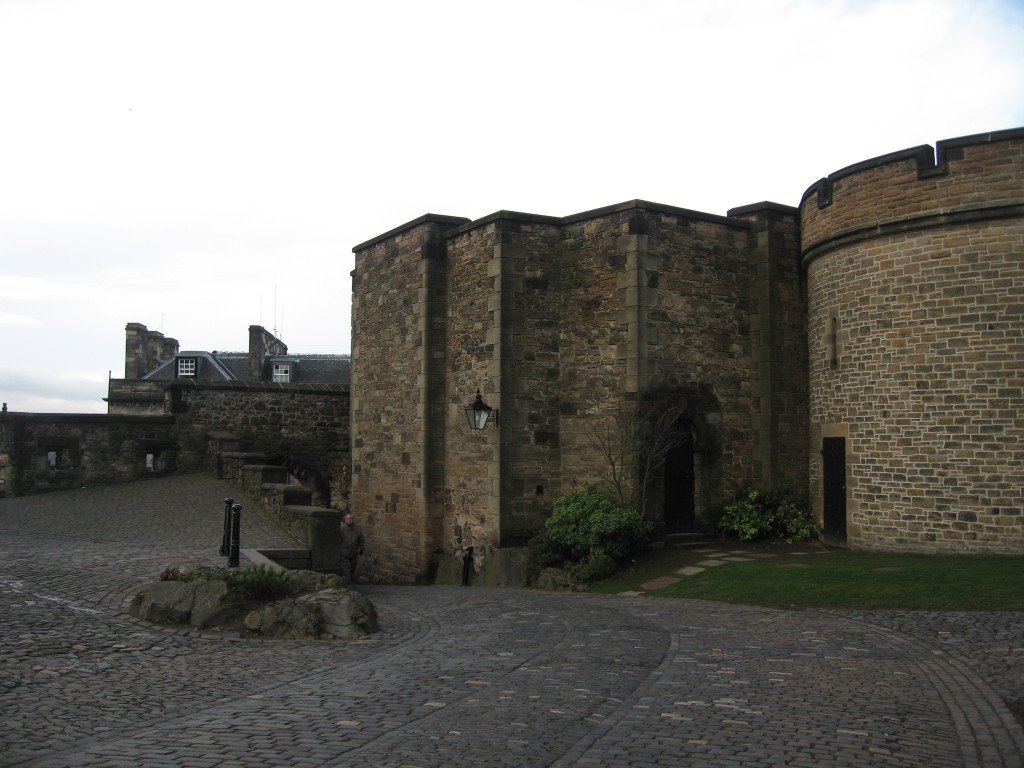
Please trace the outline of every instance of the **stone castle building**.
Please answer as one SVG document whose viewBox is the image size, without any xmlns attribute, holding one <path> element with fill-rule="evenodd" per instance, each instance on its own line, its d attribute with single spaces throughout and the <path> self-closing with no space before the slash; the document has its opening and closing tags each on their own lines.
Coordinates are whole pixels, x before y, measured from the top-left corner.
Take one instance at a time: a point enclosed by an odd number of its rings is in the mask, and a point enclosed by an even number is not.
<svg viewBox="0 0 1024 768">
<path fill-rule="evenodd" d="M 1024 550 L 1024 397 L 1024 324 L 1024 128 L 907 149 L 843 169 L 809 187 L 797 208 L 762 202 L 717 216 L 638 200 L 561 218 L 503 211 L 478 220 L 428 214 L 355 247 L 351 392 L 352 499 L 376 558 L 374 578 L 399 581 L 428 580 L 440 559 L 470 553 L 478 570 L 500 548 L 521 544 L 542 527 L 556 497 L 586 481 L 607 479 L 600 436 L 614 413 L 649 419 L 650 407 L 671 409 L 674 446 L 646 480 L 642 507 L 667 532 L 710 528 L 719 510 L 744 486 L 805 492 L 831 543 L 855 548 L 1018 553 Z M 495 424 L 470 430 L 463 411 L 477 393 L 498 412 Z"/>
</svg>

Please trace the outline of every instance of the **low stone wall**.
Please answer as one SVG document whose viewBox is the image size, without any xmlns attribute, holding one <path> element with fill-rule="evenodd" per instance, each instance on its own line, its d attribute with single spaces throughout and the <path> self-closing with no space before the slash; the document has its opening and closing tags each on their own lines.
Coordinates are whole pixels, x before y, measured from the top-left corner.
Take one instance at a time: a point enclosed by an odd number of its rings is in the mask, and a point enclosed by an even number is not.
<svg viewBox="0 0 1024 768">
<path fill-rule="evenodd" d="M 159 391 L 148 383 L 128 382 L 123 385 L 137 394 L 142 388 L 151 395 L 145 406 L 160 413 L 61 414 L 0 412 L 0 494 L 20 495 L 99 484 L 126 482 L 150 476 L 209 470 L 232 483 L 244 482 L 240 467 L 252 460 L 224 466 L 224 456 L 244 450 L 261 452 L 263 464 L 278 464 L 287 474 L 273 482 L 284 482 L 290 474 L 315 491 L 311 504 L 346 510 L 349 505 L 348 388 L 340 386 L 291 384 L 249 384 L 237 382 L 160 383 Z M 260 496 L 258 485 L 248 491 L 255 499 Z M 121 389 L 111 388 L 114 395 L 124 394 Z"/>
<path fill-rule="evenodd" d="M 307 568 L 319 571 L 336 571 L 341 569 L 340 548 L 340 527 L 344 511 L 313 504 L 315 493 L 313 489 L 290 481 L 289 471 L 284 466 L 264 464 L 268 457 L 262 454 L 241 452 L 227 452 L 222 455 L 222 477 L 245 494 L 260 509 L 283 528 L 293 539 L 308 550 Z"/>
<path fill-rule="evenodd" d="M 126 482 L 143 478 L 172 474 L 181 468 L 175 447 L 173 416 L 155 416 L 92 414 L 42 414 L 4 411 L 0 415 L 0 495 L 22 495 L 94 485 Z"/>
</svg>

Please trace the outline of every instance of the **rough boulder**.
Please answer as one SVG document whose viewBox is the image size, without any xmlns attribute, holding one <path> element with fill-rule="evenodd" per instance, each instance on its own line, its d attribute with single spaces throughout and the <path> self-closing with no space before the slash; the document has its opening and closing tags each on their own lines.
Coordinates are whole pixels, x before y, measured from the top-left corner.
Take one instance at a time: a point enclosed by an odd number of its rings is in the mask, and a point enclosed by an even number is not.
<svg viewBox="0 0 1024 768">
<path fill-rule="evenodd" d="M 130 611 L 134 617 L 158 623 L 187 624 L 198 629 L 237 631 L 251 636 L 295 640 L 357 639 L 379 632 L 376 609 L 368 599 L 337 576 L 300 571 L 295 573 L 299 586 L 299 594 L 269 602 L 248 600 L 230 589 L 224 581 L 215 579 L 155 581 L 133 599 Z"/>
</svg>

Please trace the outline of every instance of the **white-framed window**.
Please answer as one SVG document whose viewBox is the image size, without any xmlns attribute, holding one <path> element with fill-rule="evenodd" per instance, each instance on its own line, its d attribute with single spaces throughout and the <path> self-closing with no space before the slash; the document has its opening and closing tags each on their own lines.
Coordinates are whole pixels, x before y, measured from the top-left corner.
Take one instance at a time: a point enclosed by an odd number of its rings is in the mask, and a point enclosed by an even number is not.
<svg viewBox="0 0 1024 768">
<path fill-rule="evenodd" d="M 179 358 L 177 362 L 177 376 L 195 376 L 196 372 L 196 358 Z"/>
<path fill-rule="evenodd" d="M 273 381 L 277 383 L 286 383 L 290 382 L 291 367 L 291 363 L 274 363 L 273 368 Z"/>
</svg>

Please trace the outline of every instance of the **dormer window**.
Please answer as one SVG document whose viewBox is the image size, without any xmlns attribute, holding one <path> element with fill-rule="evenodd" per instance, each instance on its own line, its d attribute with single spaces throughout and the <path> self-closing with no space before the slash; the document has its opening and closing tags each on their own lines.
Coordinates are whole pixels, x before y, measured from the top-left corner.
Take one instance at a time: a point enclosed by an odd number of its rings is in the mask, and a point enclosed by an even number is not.
<svg viewBox="0 0 1024 768">
<path fill-rule="evenodd" d="M 290 383 L 291 367 L 291 363 L 274 363 L 273 368 L 273 381 L 276 383 Z"/>
<path fill-rule="evenodd" d="M 177 361 L 177 376 L 195 376 L 196 374 L 197 362 L 195 358 L 179 358 Z"/>
</svg>

